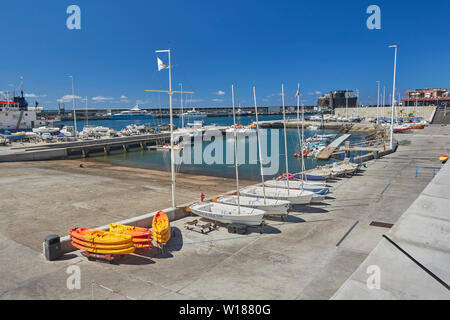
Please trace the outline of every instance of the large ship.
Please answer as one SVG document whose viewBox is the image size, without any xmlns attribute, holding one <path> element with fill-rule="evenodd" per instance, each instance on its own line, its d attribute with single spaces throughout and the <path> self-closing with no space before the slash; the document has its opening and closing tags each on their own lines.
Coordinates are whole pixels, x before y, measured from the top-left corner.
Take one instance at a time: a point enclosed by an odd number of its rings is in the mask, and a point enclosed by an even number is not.
<svg viewBox="0 0 450 320">
<path fill-rule="evenodd" d="M 207 117 L 207 114 L 203 112 L 197 111 L 196 111 L 194 107 L 193 109 L 179 115 L 179 117 L 182 117 L 190 119 L 194 119 L 203 118 Z"/>
<path fill-rule="evenodd" d="M 107 118 L 113 120 L 119 120 L 138 119 L 149 119 L 154 118 L 154 116 L 146 111 L 141 109 L 140 109 L 138 105 L 137 105 L 130 109 L 131 110 L 126 110 L 119 113 L 107 115 Z"/>
<path fill-rule="evenodd" d="M 37 107 L 37 102 L 35 107 L 29 108 L 28 103 L 25 99 L 23 93 L 23 88 L 21 88 L 21 96 L 14 96 L 11 102 L 8 95 L 5 101 L 0 99 L 0 132 L 10 131 L 8 132 L 30 131 L 34 128 L 45 126 L 49 124 L 48 120 L 38 118 L 38 112 L 42 109 Z"/>
</svg>

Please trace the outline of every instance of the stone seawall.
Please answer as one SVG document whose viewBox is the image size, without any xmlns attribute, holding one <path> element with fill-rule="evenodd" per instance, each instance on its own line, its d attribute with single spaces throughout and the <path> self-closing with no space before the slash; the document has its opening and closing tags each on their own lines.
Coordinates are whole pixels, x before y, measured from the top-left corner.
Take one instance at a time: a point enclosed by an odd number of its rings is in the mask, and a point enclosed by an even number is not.
<svg viewBox="0 0 450 320">
<path fill-rule="evenodd" d="M 410 114 L 414 117 L 423 117 L 426 121 L 431 121 L 435 111 L 437 107 L 431 106 L 417 107 L 396 107 L 396 117 L 408 117 Z M 348 108 L 348 112 L 345 108 L 335 108 L 335 114 L 341 116 L 345 116 L 348 114 L 349 118 L 353 115 L 358 115 L 362 117 L 369 118 L 377 118 L 377 107 L 360 107 L 356 108 Z M 391 106 L 379 107 L 378 113 L 379 117 L 391 117 Z M 385 110 L 383 114 L 383 109 Z"/>
</svg>

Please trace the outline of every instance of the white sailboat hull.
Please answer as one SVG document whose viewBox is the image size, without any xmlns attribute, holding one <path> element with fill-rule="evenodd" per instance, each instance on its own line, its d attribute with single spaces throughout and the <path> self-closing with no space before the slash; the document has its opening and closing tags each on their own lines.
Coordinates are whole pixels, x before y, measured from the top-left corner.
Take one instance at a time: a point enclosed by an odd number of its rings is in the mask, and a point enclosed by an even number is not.
<svg viewBox="0 0 450 320">
<path fill-rule="evenodd" d="M 290 201 L 285 200 L 267 199 L 264 202 L 264 198 L 241 196 L 239 198 L 239 203 L 241 206 L 248 207 L 265 211 L 267 215 L 287 215 L 290 205 Z M 238 204 L 238 196 L 231 196 L 229 197 L 223 197 L 216 200 L 220 203 L 237 206 Z"/>
<path fill-rule="evenodd" d="M 258 226 L 262 224 L 265 213 L 263 210 L 256 209 L 245 207 L 240 207 L 240 212 L 238 211 L 239 207 L 237 206 L 220 203 L 209 202 L 207 203 L 201 203 L 195 204 L 190 207 L 192 212 L 197 215 L 205 218 L 227 224 L 233 223 L 246 225 L 251 226 Z"/>
<path fill-rule="evenodd" d="M 314 194 L 313 192 L 304 190 L 293 190 L 280 188 L 276 188 L 266 187 L 267 188 L 259 187 L 246 187 L 248 188 L 241 189 L 240 192 L 243 195 L 253 197 L 263 198 L 265 193 L 266 198 L 284 200 L 290 201 L 292 205 L 293 204 L 309 204 L 311 201 Z"/>
<path fill-rule="evenodd" d="M 291 181 L 290 179 L 289 183 L 285 180 L 269 180 L 264 183 L 267 187 L 279 188 L 297 190 L 304 190 L 311 191 L 315 193 L 325 194 L 329 193 L 329 189 L 323 184 L 309 183 L 305 181 L 304 181 L 302 186 L 302 181 Z"/>
</svg>

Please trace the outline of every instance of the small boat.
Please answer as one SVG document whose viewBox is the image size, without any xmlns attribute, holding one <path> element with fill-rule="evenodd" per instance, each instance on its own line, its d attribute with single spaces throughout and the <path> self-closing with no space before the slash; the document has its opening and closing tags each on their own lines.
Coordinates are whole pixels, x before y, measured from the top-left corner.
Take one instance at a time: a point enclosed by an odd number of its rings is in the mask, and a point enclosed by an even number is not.
<svg viewBox="0 0 450 320">
<path fill-rule="evenodd" d="M 171 234 L 170 222 L 168 217 L 166 213 L 162 211 L 160 211 L 153 217 L 152 226 L 152 231 L 154 240 L 158 243 L 163 244 L 167 243 L 170 240 Z"/>
<path fill-rule="evenodd" d="M 206 118 L 207 116 L 207 114 L 203 112 L 197 111 L 196 111 L 194 107 L 193 109 L 188 111 L 184 113 L 179 115 L 179 117 L 184 117 L 189 119 L 190 118 Z"/>
<path fill-rule="evenodd" d="M 11 140 L 24 140 L 26 137 L 26 133 L 24 132 L 20 132 L 22 133 L 11 133 L 7 135 L 4 135 L 4 138 Z"/>
<path fill-rule="evenodd" d="M 410 130 L 410 126 L 408 125 L 394 125 L 393 130 L 394 133 L 404 133 L 409 131 Z"/>
<path fill-rule="evenodd" d="M 309 182 L 310 181 L 326 181 L 327 179 L 326 177 L 318 175 L 304 174 L 299 173 L 293 175 L 294 179 L 299 180 L 305 180 Z"/>
<path fill-rule="evenodd" d="M 262 224 L 265 213 L 265 211 L 257 209 L 240 206 L 242 207 L 222 203 L 208 202 L 206 203 L 198 203 L 190 206 L 191 211 L 195 214 L 204 218 L 216 221 L 227 224 L 241 224 L 249 226 L 258 226 Z"/>
<path fill-rule="evenodd" d="M 299 151 L 294 154 L 294 157 L 298 158 L 298 157 L 302 156 L 300 157 L 304 157 L 308 156 L 308 155 L 310 151 L 310 149 L 308 148 L 303 148 L 305 149 L 301 152 Z"/>
<path fill-rule="evenodd" d="M 344 168 L 340 166 L 336 163 L 333 163 L 333 166 L 331 168 L 331 172 L 336 176 L 340 176 L 345 174 L 346 172 L 345 168 Z"/>
<path fill-rule="evenodd" d="M 329 188 L 324 185 L 323 183 L 319 182 L 297 181 L 289 181 L 289 185 L 287 180 L 269 180 L 264 183 L 268 187 L 288 189 L 297 190 L 305 190 L 314 192 L 315 194 L 319 194 L 324 195 L 329 193 Z"/>
<path fill-rule="evenodd" d="M 444 155 L 440 157 L 439 160 L 444 163 L 448 161 L 449 156 L 445 155 Z"/>
<path fill-rule="evenodd" d="M 238 200 L 238 196 L 231 196 L 227 197 L 219 197 L 216 202 L 231 205 L 239 205 L 244 207 L 248 207 L 265 211 L 266 215 L 279 215 L 284 216 L 288 214 L 288 210 L 290 206 L 290 202 L 285 200 L 267 199 L 253 197 L 239 196 L 239 203 Z"/>
<path fill-rule="evenodd" d="M 161 148 L 165 150 L 169 150 L 173 149 L 175 151 L 182 151 L 184 148 L 180 146 L 176 145 L 173 145 L 173 148 L 171 148 L 170 144 L 166 144 Z"/>
<path fill-rule="evenodd" d="M 326 186 L 326 183 L 323 181 L 307 181 L 307 179 L 304 179 L 303 183 L 306 184 L 318 186 L 322 186 L 322 187 Z M 298 183 L 299 181 L 297 180 L 300 180 L 300 184 L 302 179 L 295 178 L 301 176 L 298 174 L 289 174 L 289 183 L 294 182 L 294 183 Z M 286 181 L 286 174 L 283 174 L 273 180 L 278 181 Z"/>
<path fill-rule="evenodd" d="M 420 129 L 418 130 L 423 129 L 425 128 L 425 125 L 421 124 L 413 124 L 409 127 L 412 129 L 416 129 L 414 130 Z"/>
<path fill-rule="evenodd" d="M 123 111 L 119 113 L 113 114 L 109 114 L 108 113 L 107 118 L 113 120 L 124 120 L 143 119 L 149 119 L 154 118 L 154 116 L 146 111 L 141 109 L 140 109 L 139 105 L 137 105 L 132 108 L 128 110 Z"/>
<path fill-rule="evenodd" d="M 307 204 L 311 202 L 314 193 L 310 191 L 302 190 L 293 190 L 280 188 L 266 187 L 267 188 L 259 187 L 246 187 L 248 188 L 241 189 L 240 192 L 243 195 L 253 197 L 264 198 L 264 192 L 266 198 L 284 200 L 290 201 L 293 204 Z"/>
</svg>

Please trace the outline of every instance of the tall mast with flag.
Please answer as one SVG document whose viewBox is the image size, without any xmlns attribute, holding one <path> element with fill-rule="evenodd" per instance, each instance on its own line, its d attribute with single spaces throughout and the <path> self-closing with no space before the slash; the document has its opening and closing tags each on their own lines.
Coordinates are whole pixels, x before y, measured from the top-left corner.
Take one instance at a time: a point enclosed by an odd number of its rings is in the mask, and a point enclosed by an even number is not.
<svg viewBox="0 0 450 320">
<path fill-rule="evenodd" d="M 169 91 L 163 90 L 144 90 L 150 92 L 163 92 L 168 93 L 169 97 L 169 102 L 170 124 L 170 141 L 171 163 L 171 173 L 172 195 L 172 207 L 176 209 L 175 190 L 176 181 L 175 178 L 175 162 L 173 146 L 174 146 L 173 121 L 172 97 L 174 93 L 181 93 L 177 91 L 172 91 L 172 81 L 171 68 L 172 70 L 171 61 L 171 49 L 165 50 L 155 50 L 156 53 L 168 53 L 168 65 L 164 64 L 162 60 L 157 56 L 157 60 L 158 72 L 165 69 L 169 70 Z M 194 93 L 192 92 L 184 92 L 187 93 Z"/>
</svg>

